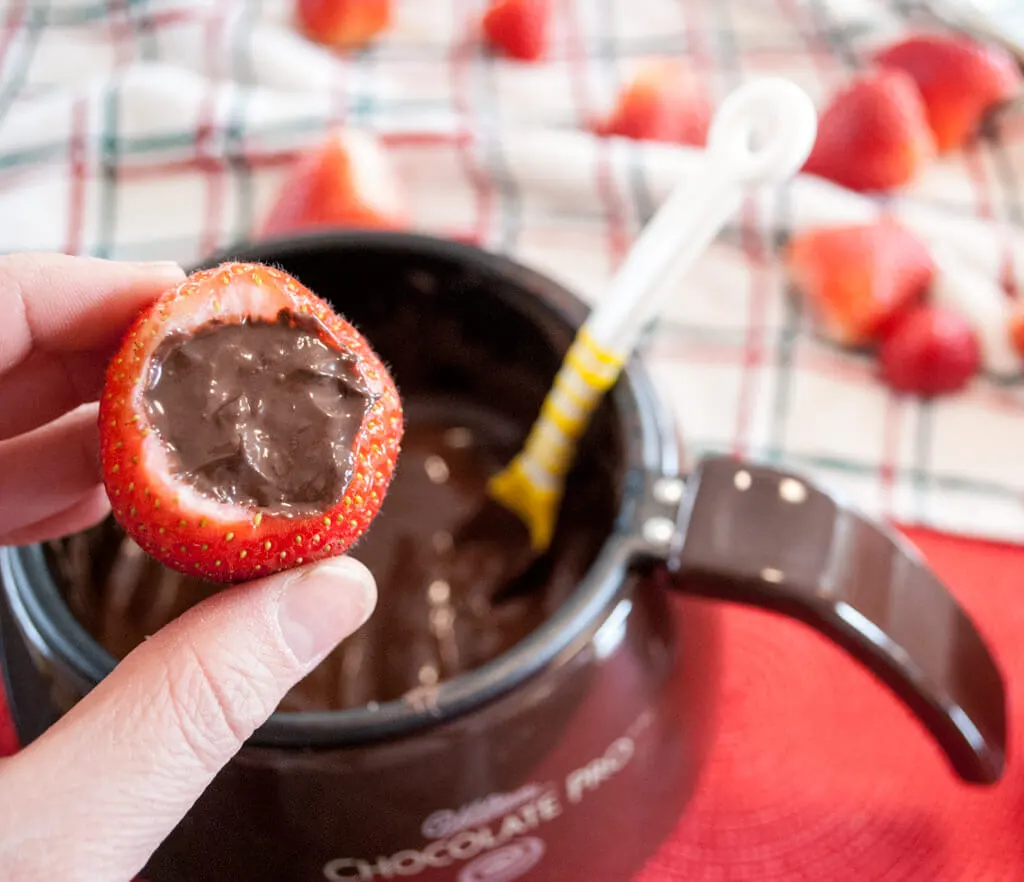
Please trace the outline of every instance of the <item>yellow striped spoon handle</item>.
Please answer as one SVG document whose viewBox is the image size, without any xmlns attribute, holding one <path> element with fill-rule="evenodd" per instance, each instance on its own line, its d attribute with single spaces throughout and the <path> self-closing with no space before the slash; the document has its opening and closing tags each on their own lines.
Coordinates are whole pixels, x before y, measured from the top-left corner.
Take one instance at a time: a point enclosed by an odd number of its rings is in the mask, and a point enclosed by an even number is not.
<svg viewBox="0 0 1024 882">
<path fill-rule="evenodd" d="M 816 115 L 810 98 L 794 84 L 778 78 L 762 78 L 740 87 L 724 100 L 712 124 L 702 170 L 695 180 L 678 184 L 635 242 L 599 305 L 576 335 L 520 454 L 489 482 L 488 491 L 494 500 L 516 514 L 528 528 L 533 549 L 542 553 L 550 544 L 564 486 L 579 441 L 604 394 L 614 385 L 646 325 L 661 313 L 674 289 L 669 285 L 691 267 L 737 209 L 746 193 L 763 184 L 782 181 L 794 175 L 808 157 L 816 132 Z"/>
<path fill-rule="evenodd" d="M 572 464 L 578 441 L 586 429 L 591 416 L 607 390 L 614 385 L 624 364 L 623 356 L 600 346 L 584 327 L 577 335 L 567 354 L 522 450 L 505 469 L 490 480 L 488 490 L 492 498 L 516 514 L 528 526 L 532 548 L 540 553 L 550 545 L 565 478 Z"/>
</svg>

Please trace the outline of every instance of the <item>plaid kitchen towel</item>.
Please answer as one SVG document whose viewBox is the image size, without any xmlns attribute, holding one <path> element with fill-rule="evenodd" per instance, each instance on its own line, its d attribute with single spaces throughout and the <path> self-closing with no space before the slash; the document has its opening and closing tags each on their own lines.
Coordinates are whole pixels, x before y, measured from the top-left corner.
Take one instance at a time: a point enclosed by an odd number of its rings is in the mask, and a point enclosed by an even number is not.
<svg viewBox="0 0 1024 882">
<path fill-rule="evenodd" d="M 194 260 L 253 234 L 294 155 L 339 122 L 380 135 L 412 199 L 416 226 L 425 231 L 469 237 L 554 276 L 594 302 L 634 236 L 675 181 L 699 171 L 700 151 L 596 138 L 586 132 L 586 122 L 606 108 L 635 64 L 653 55 L 687 56 L 714 99 L 761 72 L 783 75 L 804 86 L 819 103 L 864 62 L 871 47 L 908 29 L 899 4 L 865 0 L 560 0 L 551 54 L 543 64 L 526 65 L 490 58 L 473 35 L 484 0 L 404 0 L 395 27 L 368 51 L 341 57 L 308 43 L 290 27 L 288 3 L 265 0 L 7 0 L 0 37 L 0 249 L 60 250 L 118 258 Z M 874 362 L 823 344 L 785 287 L 778 247 L 790 232 L 816 223 L 852 221 L 873 215 L 881 205 L 816 179 L 804 178 L 750 201 L 683 285 L 649 345 L 649 364 L 663 394 L 677 412 L 692 458 L 705 451 L 731 451 L 806 471 L 875 514 L 955 532 L 1024 541 L 1024 466 L 1020 463 L 1024 386 L 1001 378 L 981 377 L 965 395 L 930 403 L 894 397 L 873 379 Z M 994 280 L 1024 280 L 1024 121 L 1007 114 L 967 151 L 936 163 L 912 189 L 887 205 L 935 247 Z"/>
</svg>

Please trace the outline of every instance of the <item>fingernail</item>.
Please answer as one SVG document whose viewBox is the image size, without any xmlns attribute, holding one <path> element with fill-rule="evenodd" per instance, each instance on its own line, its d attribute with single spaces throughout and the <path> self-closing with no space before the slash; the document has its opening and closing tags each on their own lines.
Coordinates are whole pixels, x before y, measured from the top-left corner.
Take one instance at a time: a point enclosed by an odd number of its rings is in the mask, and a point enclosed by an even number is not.
<svg viewBox="0 0 1024 882">
<path fill-rule="evenodd" d="M 304 664 L 320 659 L 365 622 L 376 606 L 376 583 L 368 570 L 354 559 L 342 557 L 313 566 L 285 581 L 279 607 L 279 623 L 283 637 L 296 658 Z"/>
<path fill-rule="evenodd" d="M 131 266 L 137 271 L 153 277 L 157 277 L 165 279 L 169 282 L 179 281 L 185 277 L 185 272 L 179 264 L 173 261 L 139 261 L 137 262 L 132 262 Z"/>
</svg>

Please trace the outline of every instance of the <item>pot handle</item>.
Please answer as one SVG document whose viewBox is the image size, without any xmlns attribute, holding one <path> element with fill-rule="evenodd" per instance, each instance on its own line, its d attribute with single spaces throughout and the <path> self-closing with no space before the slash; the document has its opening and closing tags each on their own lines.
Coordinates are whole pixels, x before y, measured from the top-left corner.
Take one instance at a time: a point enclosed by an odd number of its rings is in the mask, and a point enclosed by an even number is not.
<svg viewBox="0 0 1024 882">
<path fill-rule="evenodd" d="M 1006 719 L 1004 685 L 997 665 L 971 620 L 913 547 L 895 532 L 867 519 L 800 476 L 725 457 L 709 457 L 700 462 L 688 481 L 670 566 L 673 585 L 685 593 L 741 602 L 786 614 L 810 625 L 846 649 L 891 688 L 927 726 L 960 777 L 972 783 L 991 784 L 1000 778 L 1005 762 Z"/>
</svg>

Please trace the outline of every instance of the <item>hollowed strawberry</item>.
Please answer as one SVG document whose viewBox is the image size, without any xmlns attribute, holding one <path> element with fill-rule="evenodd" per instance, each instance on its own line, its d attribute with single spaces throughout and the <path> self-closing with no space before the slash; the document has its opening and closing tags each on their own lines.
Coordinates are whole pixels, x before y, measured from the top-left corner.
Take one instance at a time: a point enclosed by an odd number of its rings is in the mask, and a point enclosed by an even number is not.
<svg viewBox="0 0 1024 882">
<path fill-rule="evenodd" d="M 326 303 L 285 272 L 261 265 L 230 263 L 195 274 L 159 298 L 136 319 L 110 365 L 100 408 L 101 453 L 104 481 L 116 520 L 145 551 L 173 569 L 221 582 L 242 581 L 345 552 L 369 526 L 383 502 L 396 463 L 403 427 L 401 404 L 391 377 L 364 338 Z"/>
</svg>

